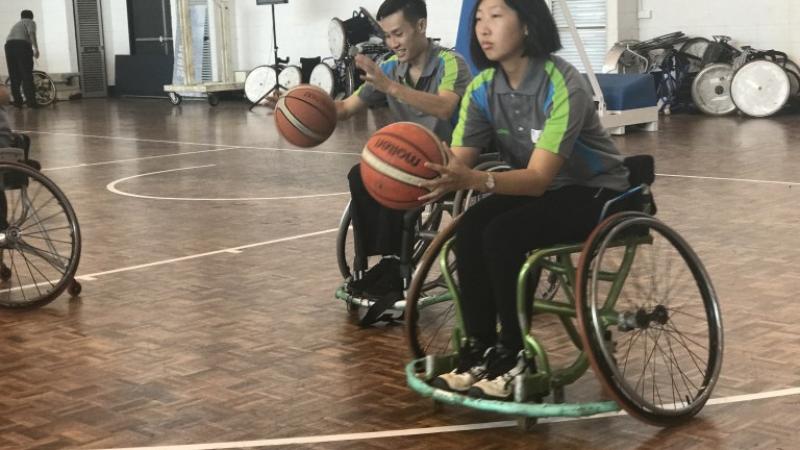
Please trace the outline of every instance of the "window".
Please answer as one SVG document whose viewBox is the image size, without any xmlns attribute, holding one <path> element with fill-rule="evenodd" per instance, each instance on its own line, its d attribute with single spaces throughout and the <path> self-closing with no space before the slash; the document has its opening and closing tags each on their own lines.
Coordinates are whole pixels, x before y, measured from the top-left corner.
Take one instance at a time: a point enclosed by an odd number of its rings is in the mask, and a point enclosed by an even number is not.
<svg viewBox="0 0 800 450">
<path fill-rule="evenodd" d="M 595 72 L 600 72 L 602 68 L 607 49 L 607 0 L 566 0 L 579 34 L 586 49 L 588 57 Z M 563 13 L 560 0 L 549 0 L 553 14 L 560 32 L 563 48 L 558 54 L 576 67 L 580 72 L 585 72 L 584 66 L 579 55 Z"/>
</svg>

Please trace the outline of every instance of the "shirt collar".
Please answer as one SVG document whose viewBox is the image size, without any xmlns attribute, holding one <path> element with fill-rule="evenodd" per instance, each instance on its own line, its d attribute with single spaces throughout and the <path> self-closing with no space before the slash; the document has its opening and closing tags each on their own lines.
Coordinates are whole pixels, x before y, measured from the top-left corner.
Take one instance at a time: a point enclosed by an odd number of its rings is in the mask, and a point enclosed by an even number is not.
<svg viewBox="0 0 800 450">
<path fill-rule="evenodd" d="M 428 50 L 427 48 L 428 56 L 425 66 L 421 73 L 421 78 L 429 77 L 433 75 L 438 67 L 438 60 L 441 47 L 434 43 L 428 38 Z M 402 62 L 398 64 L 397 73 L 399 77 L 403 78 L 407 77 L 410 66 L 408 62 Z"/>
<path fill-rule="evenodd" d="M 545 58 L 530 58 L 528 66 L 521 84 L 517 89 L 512 89 L 502 68 L 498 66 L 496 74 L 494 78 L 494 87 L 495 93 L 500 94 L 520 93 L 533 92 L 535 89 L 544 72 L 543 69 L 547 59 Z"/>
</svg>

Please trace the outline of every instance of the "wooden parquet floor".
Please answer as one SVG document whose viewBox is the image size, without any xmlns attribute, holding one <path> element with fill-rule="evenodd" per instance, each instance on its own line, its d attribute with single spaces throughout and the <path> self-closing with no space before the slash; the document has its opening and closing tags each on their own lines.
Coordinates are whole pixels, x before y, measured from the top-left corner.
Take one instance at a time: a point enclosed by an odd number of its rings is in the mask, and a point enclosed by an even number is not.
<svg viewBox="0 0 800 450">
<path fill-rule="evenodd" d="M 33 131 L 34 154 L 72 201 L 82 226 L 84 246 L 79 275 L 97 275 L 84 283 L 82 298 L 70 301 L 66 296 L 39 310 L 26 312 L 0 311 L 0 449 L 108 448 L 209 443 L 407 429 L 503 421 L 510 418 L 450 407 L 438 412 L 404 385 L 403 365 L 408 358 L 402 327 L 361 329 L 332 294 L 340 281 L 334 255 L 335 232 L 270 244 L 264 242 L 336 228 L 348 196 L 274 200 L 188 201 L 139 198 L 114 194 L 105 187 L 123 178 L 141 176 L 117 183 L 116 189 L 131 194 L 154 197 L 240 199 L 347 192 L 345 176 L 369 134 L 387 118 L 378 110 L 343 124 L 317 152 L 275 151 L 286 148 L 263 111 L 248 113 L 243 103 L 224 102 L 215 110 L 197 101 L 175 108 L 161 100 L 85 100 L 38 111 L 15 111 L 15 128 Z M 704 260 L 721 298 L 726 342 L 724 365 L 714 398 L 800 387 L 800 309 L 794 304 L 800 287 L 800 185 L 661 176 L 654 187 L 662 219 L 683 234 Z M 290 448 L 347 449 L 791 449 L 800 441 L 800 395 L 706 407 L 696 420 L 678 429 L 651 428 L 625 416 L 541 424 L 527 434 L 511 428 L 304 445 Z M 659 174 L 800 182 L 800 130 L 796 114 L 765 120 L 678 115 L 663 119 L 658 133 L 636 132 L 617 139 L 625 154 L 655 154 Z M 598 385 L 589 373 L 567 395 L 569 399 L 603 397 Z M 259 243 L 253 247 L 111 273 L 104 272 Z M 543 333 L 556 330 L 542 322 Z"/>
</svg>

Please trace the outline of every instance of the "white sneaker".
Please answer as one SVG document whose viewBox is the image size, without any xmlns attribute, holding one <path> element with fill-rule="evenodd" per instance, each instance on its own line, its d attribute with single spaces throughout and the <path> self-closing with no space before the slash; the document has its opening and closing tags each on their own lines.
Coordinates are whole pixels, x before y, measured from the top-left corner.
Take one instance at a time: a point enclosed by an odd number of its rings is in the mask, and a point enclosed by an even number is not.
<svg viewBox="0 0 800 450">
<path fill-rule="evenodd" d="M 516 376 L 522 374 L 528 365 L 524 357 L 524 353 L 520 352 L 517 357 L 517 364 L 512 368 L 502 373 L 495 375 L 489 373 L 482 379 L 474 383 L 468 391 L 468 395 L 472 397 L 495 400 L 509 400 L 513 394 L 513 381 Z"/>
<path fill-rule="evenodd" d="M 495 351 L 495 347 L 489 347 L 480 358 L 476 358 L 474 353 L 462 357 L 457 368 L 450 372 L 438 376 L 431 382 L 431 386 L 441 389 L 458 392 L 466 392 L 477 382 L 485 378 L 487 371 L 487 366 Z"/>
</svg>

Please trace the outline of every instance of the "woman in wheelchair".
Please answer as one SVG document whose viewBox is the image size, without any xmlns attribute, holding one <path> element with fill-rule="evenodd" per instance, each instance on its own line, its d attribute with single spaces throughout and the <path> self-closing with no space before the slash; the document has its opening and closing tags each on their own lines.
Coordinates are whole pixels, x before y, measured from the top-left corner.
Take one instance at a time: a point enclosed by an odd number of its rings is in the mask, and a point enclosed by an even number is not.
<svg viewBox="0 0 800 450">
<path fill-rule="evenodd" d="M 466 211 L 457 229 L 455 241 L 456 266 L 461 287 L 461 313 L 468 339 L 467 347 L 460 350 L 458 368 L 433 380 L 434 386 L 483 398 L 508 399 L 512 393 L 509 381 L 529 364 L 522 357 L 523 341 L 516 308 L 516 277 L 528 251 L 561 243 L 583 242 L 597 223 L 605 203 L 629 189 L 628 172 L 621 155 L 600 122 L 589 83 L 575 68 L 554 54 L 561 46 L 556 24 L 544 0 L 480 0 L 474 11 L 474 31 L 471 41 L 472 58 L 482 71 L 468 88 L 461 105 L 460 119 L 453 136 L 451 161 L 446 167 L 430 164 L 442 176 L 426 185 L 431 192 L 423 198 L 430 201 L 455 190 L 470 189 L 493 194 Z M 513 168 L 509 172 L 493 173 L 470 169 L 494 139 L 502 159 Z M 616 209 L 627 209 L 627 204 L 616 204 Z"/>
</svg>

